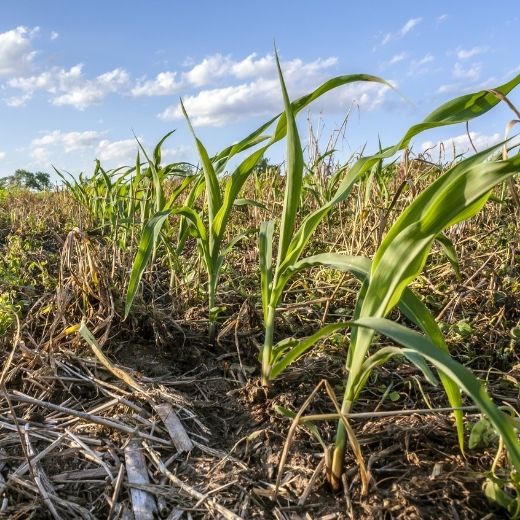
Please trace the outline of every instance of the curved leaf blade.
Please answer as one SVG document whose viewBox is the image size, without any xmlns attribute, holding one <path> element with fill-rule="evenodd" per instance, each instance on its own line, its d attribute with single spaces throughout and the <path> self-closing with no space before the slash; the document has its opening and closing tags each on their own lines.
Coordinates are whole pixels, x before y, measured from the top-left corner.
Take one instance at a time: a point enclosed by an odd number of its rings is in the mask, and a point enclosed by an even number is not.
<svg viewBox="0 0 520 520">
<path fill-rule="evenodd" d="M 520 443 L 514 430 L 508 418 L 493 402 L 486 391 L 476 378 L 471 371 L 456 361 L 443 351 L 438 349 L 428 338 L 410 329 L 384 318 L 361 318 L 352 323 L 353 325 L 372 329 L 388 337 L 408 349 L 419 354 L 456 383 L 473 401 L 489 419 L 501 436 L 508 449 L 510 459 L 517 472 L 520 472 Z"/>
</svg>

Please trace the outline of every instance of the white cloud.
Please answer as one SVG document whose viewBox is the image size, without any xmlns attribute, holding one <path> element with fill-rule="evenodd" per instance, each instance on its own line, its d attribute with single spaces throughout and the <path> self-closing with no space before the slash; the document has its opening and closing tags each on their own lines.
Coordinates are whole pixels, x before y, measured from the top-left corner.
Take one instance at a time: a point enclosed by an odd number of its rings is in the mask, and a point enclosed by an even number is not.
<svg viewBox="0 0 520 520">
<path fill-rule="evenodd" d="M 429 53 L 415 63 L 419 66 L 420 66 L 431 62 L 435 60 L 434 56 L 431 54 Z"/>
<path fill-rule="evenodd" d="M 25 105 L 27 101 L 28 101 L 32 98 L 31 94 L 23 94 L 25 95 L 17 96 L 12 96 L 4 99 L 5 102 L 7 106 L 15 108 L 18 107 Z"/>
<path fill-rule="evenodd" d="M 410 19 L 395 33 L 386 33 L 383 38 L 380 44 L 382 46 L 386 45 L 392 41 L 398 40 L 402 38 L 407 34 L 416 26 L 422 21 L 422 18 L 414 18 Z"/>
<path fill-rule="evenodd" d="M 387 63 L 388 65 L 392 65 L 400 62 L 404 60 L 406 56 L 406 53 L 401 53 L 394 55 Z"/>
<path fill-rule="evenodd" d="M 183 101 L 188 114 L 195 125 L 206 126 L 220 126 L 238 121 L 244 118 L 274 114 L 282 110 L 282 101 L 278 79 L 260 79 L 249 83 L 233 86 L 202 91 L 195 95 L 185 97 Z M 343 87 L 323 96 L 315 105 L 315 109 L 325 112 L 336 112 L 343 111 L 353 103 L 370 110 L 381 104 L 388 88 L 379 84 L 371 83 L 358 83 Z M 301 77 L 294 71 L 287 70 L 286 78 L 290 94 L 293 99 L 307 93 L 310 87 L 310 79 L 317 79 L 313 76 Z M 179 119 L 183 117 L 180 105 L 176 104 L 169 107 L 158 116 L 166 120 Z"/>
<path fill-rule="evenodd" d="M 111 163 L 107 166 L 118 165 L 124 162 L 134 163 L 138 145 L 134 138 L 114 141 L 106 138 L 104 133 L 93 130 L 64 132 L 60 130 L 52 130 L 32 140 L 29 147 L 29 155 L 34 161 L 36 165 L 47 167 L 52 162 L 56 163 L 64 158 L 64 154 L 74 153 L 76 158 L 81 157 L 99 158 L 104 163 Z M 173 155 L 182 153 L 181 146 L 177 150 L 173 149 L 164 153 Z M 140 137 L 140 142 L 144 140 Z"/>
<path fill-rule="evenodd" d="M 9 97 L 4 100 L 8 105 L 14 107 L 22 105 L 31 99 L 35 92 L 44 91 L 54 95 L 50 102 L 54 105 L 71 105 L 82 111 L 89 106 L 101 102 L 109 93 L 117 92 L 126 88 L 130 80 L 128 73 L 122 69 L 118 68 L 102 74 L 91 80 L 85 79 L 82 64 L 78 64 L 67 70 L 62 68 L 54 67 L 37 75 L 12 78 L 6 83 L 10 88 L 23 91 L 22 95 Z"/>
<path fill-rule="evenodd" d="M 439 25 L 448 19 L 448 15 L 446 14 L 442 14 L 436 18 L 436 25 Z"/>
<path fill-rule="evenodd" d="M 489 47 L 481 47 L 477 46 L 470 49 L 458 49 L 456 53 L 457 59 L 462 60 L 467 59 L 480 54 L 487 52 L 488 48 Z"/>
<path fill-rule="evenodd" d="M 282 108 L 281 95 L 274 56 L 268 55 L 258 58 L 253 54 L 239 61 L 220 55 L 214 55 L 193 66 L 191 70 L 182 75 L 182 81 L 198 86 L 217 81 L 219 77 L 229 85 L 213 88 L 207 88 L 183 98 L 186 109 L 195 124 L 204 125 L 219 126 L 248 117 L 274 113 Z M 285 61 L 281 64 L 291 97 L 295 98 L 318 86 L 327 76 L 327 70 L 338 62 L 336 57 L 330 57 L 305 63 L 300 59 Z M 166 108 L 158 117 L 168 120 L 183 118 L 179 103 Z M 252 76 L 252 81 L 237 84 L 229 84 Z"/>
<path fill-rule="evenodd" d="M 438 87 L 437 92 L 439 94 L 444 94 L 448 93 L 453 92 L 460 88 L 460 84 L 458 83 L 451 83 L 449 84 L 444 84 Z"/>
<path fill-rule="evenodd" d="M 101 138 L 101 134 L 96 131 L 87 131 L 79 132 L 75 131 L 63 133 L 59 130 L 55 130 L 53 131 L 33 140 L 30 145 L 35 148 L 54 146 L 61 146 L 66 154 L 76 150 L 89 148 L 98 144 Z"/>
<path fill-rule="evenodd" d="M 458 62 L 453 67 L 452 73 L 455 78 L 468 80 L 471 81 L 476 81 L 480 76 L 481 68 L 481 64 L 473 64 L 465 68 Z"/>
<path fill-rule="evenodd" d="M 399 32 L 399 36 L 402 37 L 412 30 L 422 19 L 423 18 L 415 18 L 407 21 L 404 26 L 403 26 Z"/>
<path fill-rule="evenodd" d="M 467 134 L 466 133 L 453 137 L 435 142 L 431 141 L 426 141 L 421 144 L 421 152 L 429 151 L 430 153 L 435 149 L 439 151 L 441 146 L 444 148 L 444 154 L 452 159 L 455 151 L 455 155 L 474 153 L 473 147 Z M 471 140 L 478 151 L 483 150 L 501 141 L 502 138 L 498 132 L 491 135 L 487 135 L 472 131 L 469 132 Z"/>
<path fill-rule="evenodd" d="M 273 55 L 269 54 L 255 60 L 257 53 L 252 53 L 244 59 L 239 62 L 234 63 L 232 66 L 232 73 L 236 78 L 240 79 L 257 76 L 265 76 L 272 75 L 275 70 L 275 60 Z M 337 61 L 336 58 L 329 58 L 329 60 L 333 60 L 333 64 Z"/>
<path fill-rule="evenodd" d="M 109 168 L 114 164 L 119 165 L 124 162 L 131 163 L 135 162 L 136 153 L 138 148 L 137 142 L 134 138 L 114 141 L 106 138 L 105 133 L 92 130 L 64 132 L 60 130 L 52 130 L 32 140 L 29 147 L 29 155 L 37 165 L 48 166 L 52 162 L 57 162 L 63 159 L 64 154 L 74 153 L 76 157 L 97 157 L 104 163 L 110 163 Z M 163 154 L 179 155 L 183 153 L 182 146 L 177 149 L 165 150 Z M 143 138 L 139 137 L 139 141 L 143 142 Z"/>
<path fill-rule="evenodd" d="M 52 41 L 56 40 L 59 36 L 59 33 L 55 31 L 52 31 L 50 36 L 50 40 Z"/>
<path fill-rule="evenodd" d="M 237 61 L 228 56 L 217 54 L 206 57 L 200 62 L 195 65 L 191 64 L 191 69 L 181 74 L 171 71 L 165 71 L 158 74 L 155 78 L 150 80 L 140 79 L 131 91 L 132 96 L 157 96 L 174 94 L 183 90 L 207 87 L 211 85 L 225 86 L 221 83 L 229 83 L 235 80 L 245 80 L 250 78 L 254 80 L 258 78 L 277 79 L 277 71 L 274 56 L 269 54 L 258 58 L 256 53 L 252 53 L 242 60 Z M 320 74 L 323 70 L 337 64 L 337 58 L 331 57 L 325 59 L 320 59 L 307 63 L 299 59 L 295 59 L 281 63 L 286 77 L 296 74 L 302 77 L 308 77 Z"/>
<path fill-rule="evenodd" d="M 193 123 L 197 125 L 221 126 L 227 123 L 241 119 L 248 116 L 259 116 L 270 112 L 276 106 L 275 110 L 279 109 L 281 97 L 278 92 L 278 86 L 275 80 L 258 80 L 252 83 L 201 91 L 195 95 L 187 96 L 182 100 Z M 182 119 L 182 112 L 179 104 L 167 108 L 158 116 L 165 120 Z"/>
<path fill-rule="evenodd" d="M 435 57 L 432 54 L 428 53 L 420 59 L 411 61 L 409 70 L 408 75 L 424 74 L 430 71 L 432 69 L 426 65 L 435 61 Z"/>
<path fill-rule="evenodd" d="M 480 81 L 472 81 L 477 78 L 471 77 L 467 78 L 463 77 L 464 81 L 455 82 L 439 86 L 437 90 L 437 94 L 458 93 L 456 94 L 470 93 L 495 87 L 499 82 L 503 81 L 503 78 L 498 78 L 494 76 L 489 76 L 486 80 Z M 467 79 L 468 79 L 472 82 L 468 83 Z"/>
<path fill-rule="evenodd" d="M 155 79 L 151 80 L 143 81 L 138 82 L 131 90 L 131 94 L 136 97 L 139 96 L 158 96 L 174 94 L 180 90 L 182 86 L 182 82 L 177 82 L 176 80 L 177 72 L 162 72 L 157 75 Z"/>
<path fill-rule="evenodd" d="M 100 75 L 93 79 L 86 79 L 83 74 L 83 64 L 78 64 L 67 70 L 62 68 L 54 67 L 37 75 L 17 77 L 9 79 L 7 86 L 13 89 L 20 90 L 24 94 L 6 98 L 5 102 L 11 107 L 21 106 L 31 99 L 36 91 L 45 91 L 53 95 L 51 102 L 55 105 L 70 105 L 82 111 L 89 106 L 100 102 L 110 93 L 124 91 L 129 83 L 130 79 L 128 74 L 124 69 L 118 68 Z"/>
<path fill-rule="evenodd" d="M 6 157 L 6 153 L 5 152 L 1 152 L 0 150 L 0 160 L 2 160 Z"/>
<path fill-rule="evenodd" d="M 233 62 L 229 57 L 225 57 L 219 54 L 217 54 L 203 59 L 203 61 L 194 66 L 191 70 L 183 74 L 188 83 L 198 87 L 206 85 L 219 78 L 229 74 Z"/>
<path fill-rule="evenodd" d="M 98 158 L 102 161 L 127 161 L 125 162 L 135 161 L 135 157 L 138 149 L 138 142 L 133 138 L 129 139 L 116 141 L 111 141 L 107 139 L 101 140 L 98 145 L 96 151 Z M 142 143 L 142 138 L 138 138 L 141 143 Z"/>
<path fill-rule="evenodd" d="M 29 70 L 37 53 L 32 47 L 31 41 L 38 31 L 38 26 L 32 29 L 22 26 L 13 29 L 0 34 L 0 76 L 7 77 L 20 74 L 22 72 Z"/>
<path fill-rule="evenodd" d="M 92 105 L 100 103 L 109 93 L 115 93 L 126 87 L 129 82 L 129 76 L 127 72 L 119 67 L 113 70 L 98 76 L 92 80 L 85 80 L 77 83 L 70 87 L 65 93 L 57 96 L 51 100 L 52 104 L 59 106 L 70 105 L 79 110 L 83 110 Z M 67 90 L 62 88 L 59 90 Z"/>
<path fill-rule="evenodd" d="M 34 147 L 30 152 L 30 156 L 35 162 L 35 164 L 44 165 L 47 167 L 50 162 L 48 149 L 44 147 Z"/>
<path fill-rule="evenodd" d="M 103 91 L 94 84 L 86 84 L 88 85 L 74 87 L 70 92 L 58 96 L 52 99 L 52 104 L 59 106 L 70 105 L 80 110 L 84 110 L 90 106 L 101 102 L 105 95 Z"/>
<path fill-rule="evenodd" d="M 82 63 L 72 67 L 68 70 L 61 68 L 55 67 L 36 75 L 10 78 L 6 85 L 12 89 L 23 91 L 23 94 L 9 97 L 4 99 L 7 105 L 13 107 L 19 107 L 31 100 L 35 92 L 40 91 L 45 91 L 49 93 L 55 94 L 59 92 L 65 92 L 72 88 L 76 84 L 82 80 Z"/>
<path fill-rule="evenodd" d="M 191 70 L 183 74 L 184 81 L 192 85 L 199 87 L 214 83 L 215 79 L 229 76 L 239 79 L 243 79 L 257 77 L 276 77 L 276 68 L 274 56 L 271 53 L 257 59 L 257 53 L 252 53 L 242 60 L 238 61 L 233 60 L 230 56 L 224 56 L 216 54 L 206 58 L 200 63 L 196 64 Z M 323 64 L 329 60 L 333 60 L 332 64 L 337 61 L 334 57 L 327 60 L 316 60 L 313 64 L 319 68 L 330 65 Z M 284 67 L 302 64 L 301 60 L 293 60 L 290 62 L 284 63 Z M 312 63 L 307 65 L 312 67 Z"/>
</svg>

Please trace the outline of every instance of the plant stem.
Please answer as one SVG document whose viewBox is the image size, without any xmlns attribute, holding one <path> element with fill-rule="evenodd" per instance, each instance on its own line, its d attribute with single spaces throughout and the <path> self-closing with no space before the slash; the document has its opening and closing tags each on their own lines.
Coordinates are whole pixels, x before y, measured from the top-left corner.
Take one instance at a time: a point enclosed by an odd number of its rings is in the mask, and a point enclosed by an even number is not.
<svg viewBox="0 0 520 520">
<path fill-rule="evenodd" d="M 267 387 L 269 386 L 270 382 L 271 362 L 275 321 L 275 307 L 269 303 L 268 307 L 267 318 L 265 325 L 265 332 L 264 345 L 262 351 L 262 386 Z"/>
<path fill-rule="evenodd" d="M 333 454 L 329 477 L 331 486 L 334 491 L 337 492 L 341 489 L 342 483 L 342 476 L 343 470 L 347 435 L 345 427 L 342 421 L 339 419 L 336 435 L 336 442 Z M 341 413 L 346 416 L 350 411 L 352 406 L 352 400 L 347 399 L 347 393 L 345 393 L 345 398 L 342 404 Z"/>
<path fill-rule="evenodd" d="M 208 336 L 209 342 L 211 346 L 215 346 L 216 334 L 216 321 L 217 313 L 215 308 L 216 306 L 216 293 L 217 277 L 213 276 L 211 272 L 209 272 L 208 289 L 208 297 L 209 319 Z"/>
</svg>

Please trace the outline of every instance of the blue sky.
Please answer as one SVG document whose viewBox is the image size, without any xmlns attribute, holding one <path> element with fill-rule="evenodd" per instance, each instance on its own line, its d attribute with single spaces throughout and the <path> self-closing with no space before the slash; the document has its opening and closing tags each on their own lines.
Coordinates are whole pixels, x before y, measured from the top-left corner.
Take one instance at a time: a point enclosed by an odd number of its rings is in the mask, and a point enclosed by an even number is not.
<svg viewBox="0 0 520 520">
<path fill-rule="evenodd" d="M 338 144 L 340 160 L 366 145 L 372 151 L 380 137 L 384 146 L 393 144 L 411 126 L 444 101 L 470 91 L 497 86 L 520 73 L 520 18 L 517 1 L 504 1 L 491 13 L 489 1 L 447 2 L 375 1 L 360 3 L 341 1 L 212 1 L 184 2 L 169 0 L 56 1 L 4 1 L 0 27 L 0 176 L 9 175 L 17 168 L 51 171 L 51 164 L 75 174 L 92 172 L 95 157 L 108 168 L 133 163 L 137 146 L 132 132 L 150 149 L 167 131 L 178 129 L 165 145 L 166 161 L 196 160 L 192 139 L 178 108 L 181 96 L 197 132 L 211 154 L 245 136 L 282 108 L 272 46 L 276 41 L 291 98 L 305 94 L 332 76 L 354 73 L 375 74 L 393 82 L 413 103 L 407 103 L 390 89 L 374 84 L 361 83 L 335 91 L 298 117 L 304 144 L 307 139 L 308 117 L 326 140 L 351 109 L 345 137 Z M 469 126 L 478 149 L 500 140 L 513 112 L 502 106 Z M 470 149 L 463 125 L 421 135 L 412 146 L 416 152 L 453 138 L 459 152 Z M 272 161 L 283 161 L 283 146 L 273 150 Z M 510 96 L 515 105 L 520 103 L 520 89 Z"/>
</svg>

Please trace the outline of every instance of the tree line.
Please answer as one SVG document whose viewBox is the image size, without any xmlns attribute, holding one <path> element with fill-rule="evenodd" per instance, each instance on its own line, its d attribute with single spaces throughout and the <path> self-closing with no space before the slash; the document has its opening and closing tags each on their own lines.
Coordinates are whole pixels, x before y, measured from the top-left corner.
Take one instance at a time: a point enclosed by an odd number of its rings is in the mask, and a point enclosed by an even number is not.
<svg viewBox="0 0 520 520">
<path fill-rule="evenodd" d="M 32 172 L 22 169 L 17 169 L 13 175 L 1 178 L 0 179 L 0 189 L 26 189 L 34 191 L 42 191 L 49 190 L 52 186 L 49 174 L 41 171 L 36 172 Z"/>
</svg>

